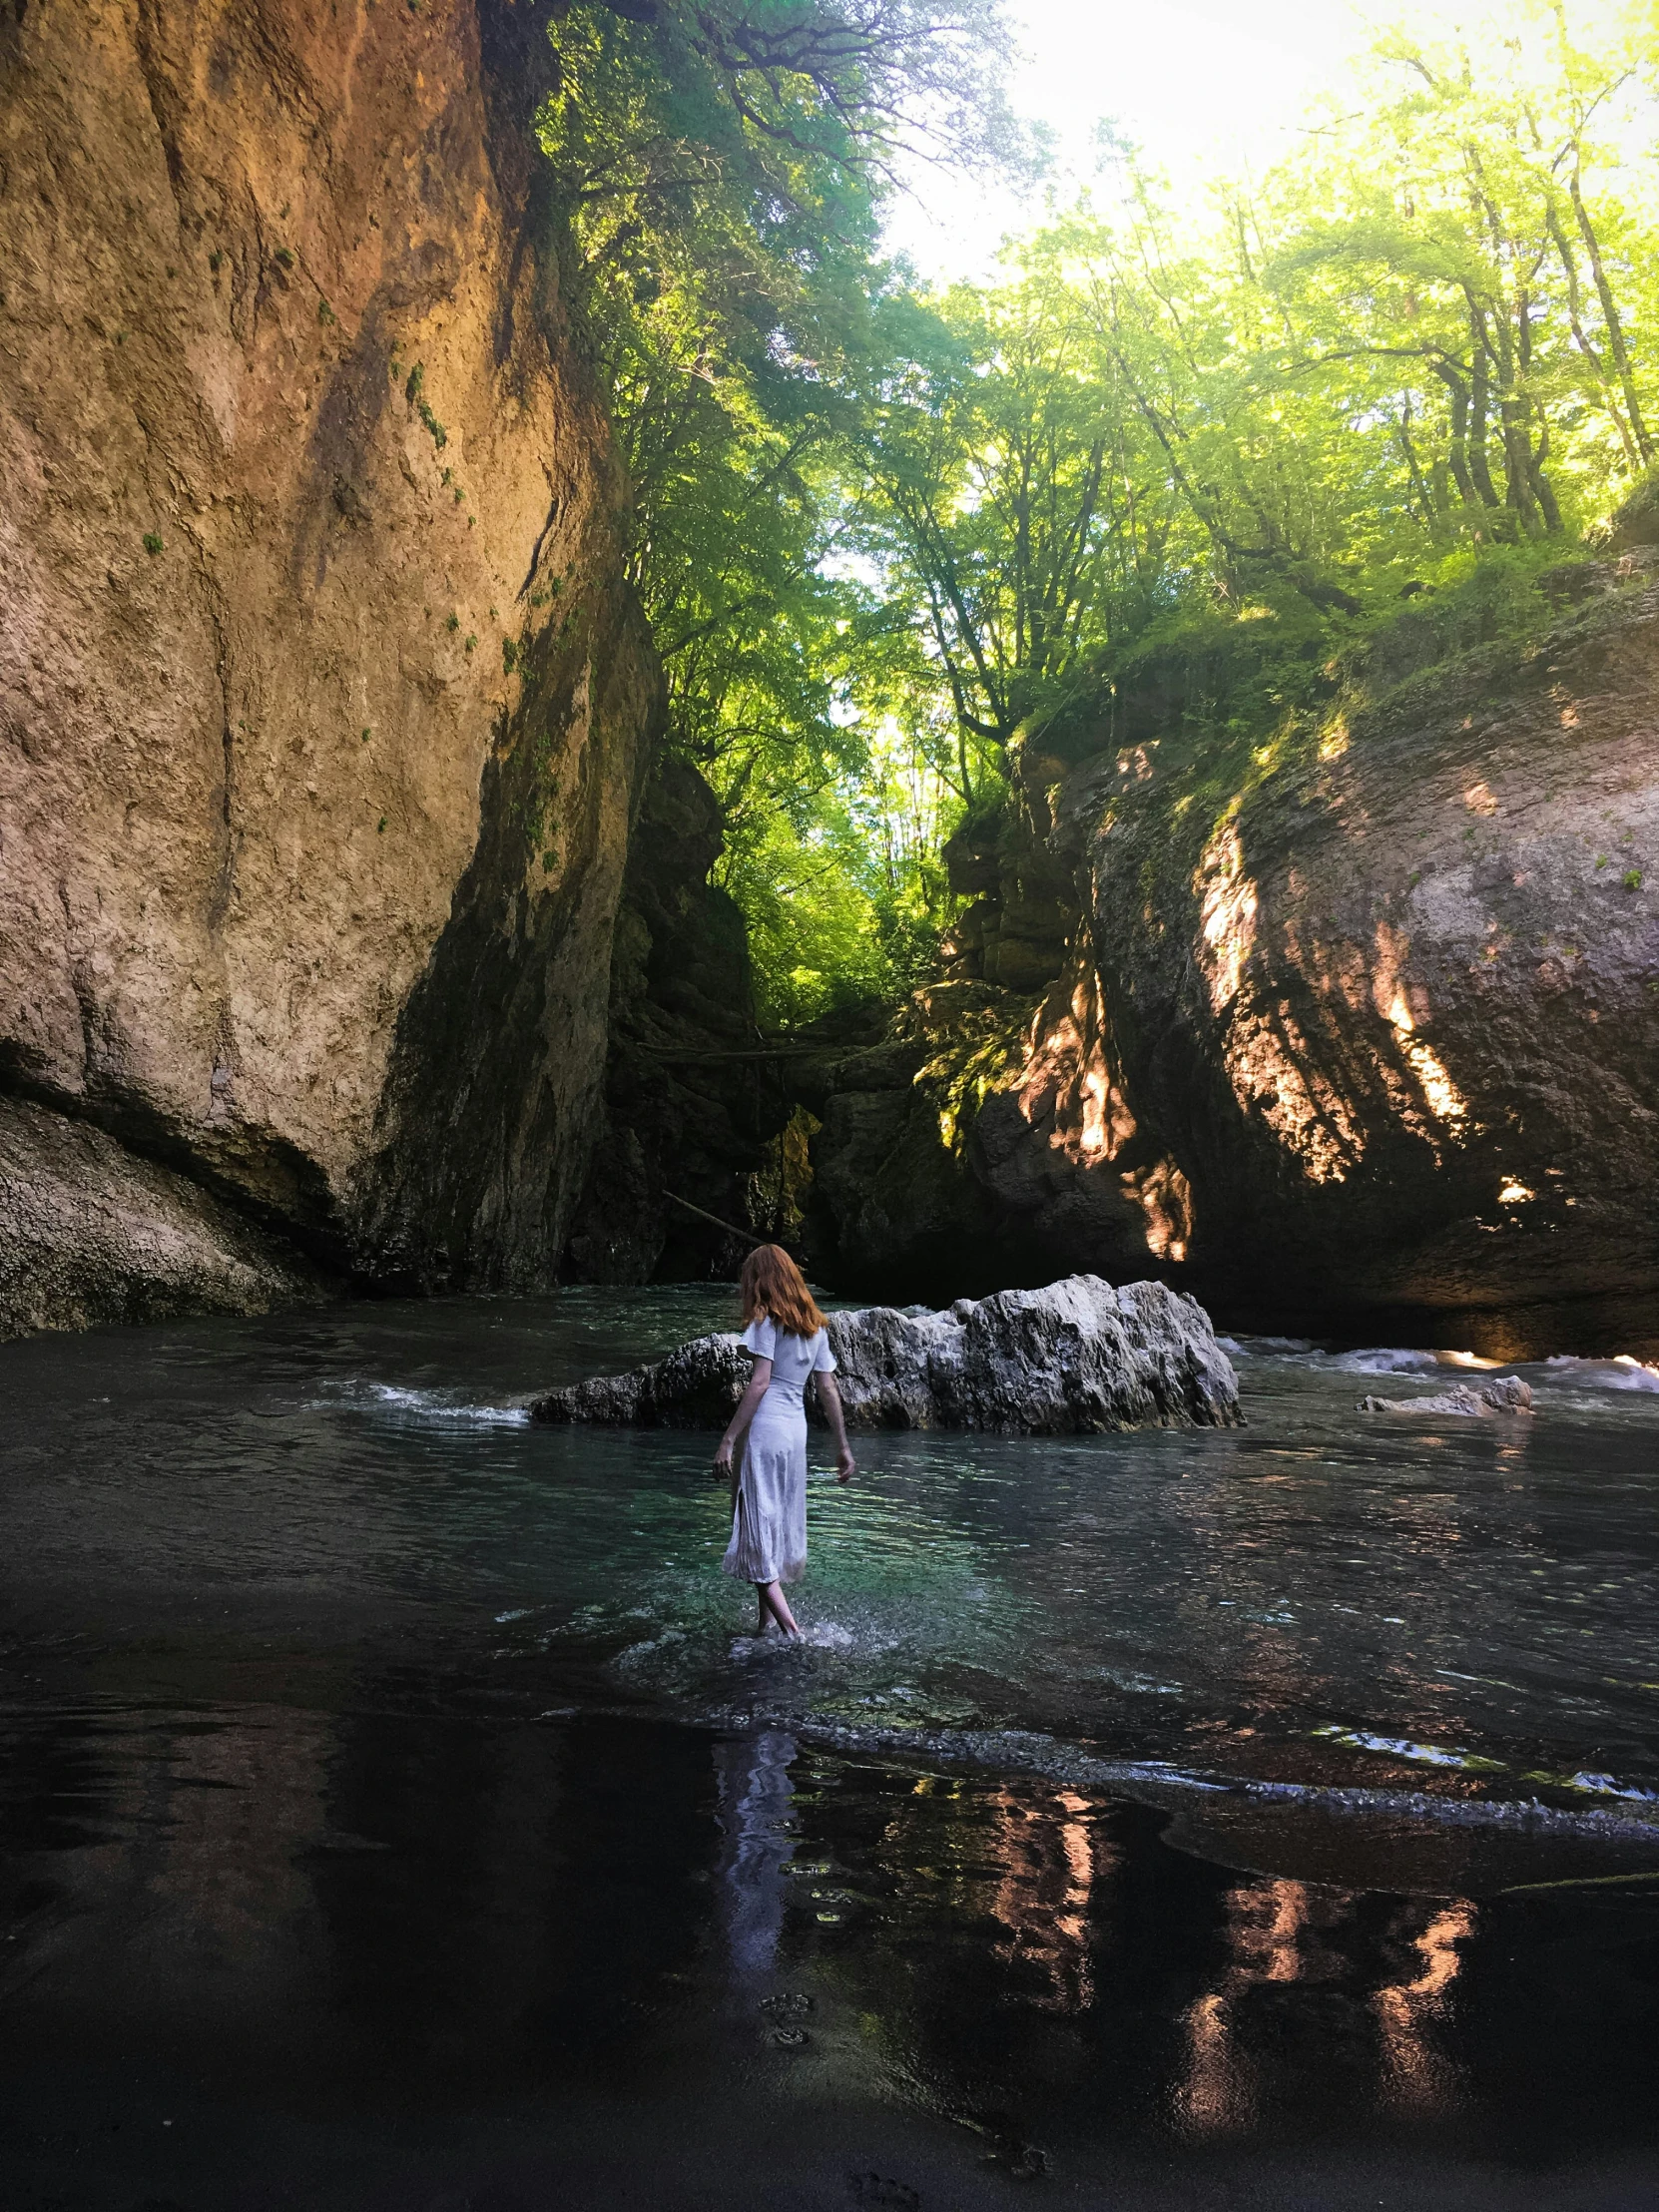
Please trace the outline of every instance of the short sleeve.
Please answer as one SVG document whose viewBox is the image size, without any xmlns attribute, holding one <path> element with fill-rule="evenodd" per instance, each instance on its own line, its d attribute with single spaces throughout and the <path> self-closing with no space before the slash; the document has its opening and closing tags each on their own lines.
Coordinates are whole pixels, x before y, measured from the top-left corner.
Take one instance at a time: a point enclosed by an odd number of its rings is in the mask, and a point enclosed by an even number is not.
<svg viewBox="0 0 1659 2212">
<path fill-rule="evenodd" d="M 835 1371 L 837 1364 L 829 1344 L 827 1333 L 822 1330 L 818 1333 L 815 1343 L 812 1373 L 830 1373 Z"/>
<path fill-rule="evenodd" d="M 773 1360 L 776 1356 L 778 1331 L 770 1317 L 762 1315 L 747 1326 L 743 1332 L 741 1341 L 745 1347 L 759 1358 Z"/>
</svg>

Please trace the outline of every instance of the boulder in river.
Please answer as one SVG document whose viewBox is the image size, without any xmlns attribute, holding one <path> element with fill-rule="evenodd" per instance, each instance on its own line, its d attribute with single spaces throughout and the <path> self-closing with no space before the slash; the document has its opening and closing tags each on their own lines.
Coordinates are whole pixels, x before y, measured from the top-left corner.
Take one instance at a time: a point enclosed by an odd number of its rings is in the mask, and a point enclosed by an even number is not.
<svg viewBox="0 0 1659 2212">
<path fill-rule="evenodd" d="M 1009 1433 L 1060 1434 L 1160 1426 L 1220 1426 L 1241 1424 L 1237 1380 L 1203 1309 L 1190 1297 L 1149 1281 L 1116 1288 L 1092 1275 L 1077 1275 L 1037 1291 L 1007 1291 L 931 1313 L 879 1307 L 830 1316 L 828 1330 L 848 1426 L 855 1428 L 963 1428 Z M 751 1365 L 735 1334 L 716 1334 L 693 1341 L 653 1366 L 552 1391 L 531 1404 L 539 1421 L 698 1427 L 724 1425 L 746 1384 Z"/>
</svg>

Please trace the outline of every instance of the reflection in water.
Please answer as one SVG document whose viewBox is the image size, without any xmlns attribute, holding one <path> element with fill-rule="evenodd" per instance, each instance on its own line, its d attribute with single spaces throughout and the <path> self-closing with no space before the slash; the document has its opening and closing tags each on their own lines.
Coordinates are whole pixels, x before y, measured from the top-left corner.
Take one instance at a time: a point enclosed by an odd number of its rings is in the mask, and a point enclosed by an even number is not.
<svg viewBox="0 0 1659 2212">
<path fill-rule="evenodd" d="M 1240 2131 L 1258 2120 L 1264 2092 L 1263 2071 L 1273 2057 L 1274 2039 L 1253 2016 L 1265 1993 L 1328 1985 L 1335 2013 L 1351 2020 L 1362 1896 L 1319 1889 L 1289 1880 L 1241 1884 L 1228 1895 L 1228 1963 L 1218 1983 L 1193 2001 L 1185 2015 L 1188 2061 L 1173 2102 L 1185 2123 L 1198 2132 Z M 1435 2042 L 1451 2019 L 1453 1986 L 1461 1967 L 1460 1945 L 1474 1935 L 1475 1911 L 1467 1903 L 1435 1908 L 1412 1904 L 1400 1907 L 1389 1923 L 1383 1950 L 1396 1956 L 1403 1946 L 1411 1963 L 1400 1978 L 1382 1980 L 1369 1997 L 1369 2010 L 1382 2034 L 1377 2092 L 1378 2101 L 1427 2117 L 1449 2111 L 1460 2097 L 1459 2071 Z"/>
<path fill-rule="evenodd" d="M 273 1709 L 233 1730 L 185 1728 L 168 1737 L 164 1765 L 135 1768 L 133 1780 L 149 1777 L 148 1802 L 131 1808 L 145 1823 L 150 1846 L 140 1856 L 157 1960 L 176 1971 L 180 1956 L 195 1953 L 204 1964 L 248 1972 L 294 1950 L 300 1934 L 315 1936 L 315 1897 L 301 1853 L 328 1831 L 325 1803 L 333 1723 L 319 1714 Z"/>
<path fill-rule="evenodd" d="M 990 1852 L 1001 1873 L 990 1902 L 991 1913 L 1010 1933 L 995 1948 L 997 1957 L 1039 1965 L 1048 1987 L 1035 2001 L 1058 2011 L 1079 2011 L 1092 2004 L 1091 1922 L 1097 1885 L 1109 1877 L 1117 1858 L 1110 1845 L 1097 1838 L 1098 1807 L 1070 1791 L 1033 1802 L 1000 1787 L 993 1795 L 994 1821 Z"/>
<path fill-rule="evenodd" d="M 858 2113 L 911 2111 L 960 2131 L 970 2176 L 993 2145 L 1036 2145 L 1070 2186 L 1102 2172 L 1132 2143 L 1158 2160 L 1226 2137 L 1229 2156 L 1296 2139 L 1419 2155 L 1455 2139 L 1459 2157 L 1509 2157 L 1524 2136 L 1555 2157 L 1590 2139 L 1647 2152 L 1659 2137 L 1648 2058 L 1656 2016 L 1643 1945 L 1659 1946 L 1659 1895 L 1617 1887 L 1481 1908 L 1227 1870 L 1164 1843 L 1161 1816 L 1072 1789 L 812 1756 L 808 1782 L 791 1731 L 721 1736 L 597 1718 L 562 1727 L 367 1710 L 0 1716 L 0 2142 L 16 2112 L 53 2099 L 58 2113 L 20 2193 L 0 2151 L 0 2197 L 9 2205 L 62 2198 L 89 2110 L 124 2161 L 108 2203 L 246 2201 L 165 2165 L 188 2127 L 193 2159 L 215 2144 L 234 2175 L 256 2121 L 269 2145 L 272 2202 L 436 2204 L 426 2146 L 439 2126 L 461 2145 L 452 2201 L 556 2201 L 476 2192 L 491 2112 L 511 2111 L 513 2140 L 553 2143 L 566 2202 L 617 2202 L 582 2168 L 620 2091 L 642 2132 L 623 2147 L 646 2170 L 652 2126 L 736 2169 L 776 2120 L 784 2078 L 807 2145 L 819 2099 L 833 2163 L 791 2201 L 838 2201 Z M 318 2119 L 374 2166 L 374 2193 L 312 2190 Z M 1570 2042 L 1535 2034 L 1537 1983 L 1569 1955 L 1576 2008 Z M 812 2026 L 755 2032 L 768 1979 L 783 1976 Z M 793 1870 L 812 1855 L 845 1885 L 830 1921 Z M 375 2133 L 388 2113 L 420 2116 L 407 2141 Z M 181 2135 L 162 2144 L 156 2115 L 181 2115 Z"/>
<path fill-rule="evenodd" d="M 1242 2129 L 1256 2116 L 1259 2087 L 1240 2019 L 1247 1993 L 1259 1987 L 1331 1980 L 1342 1972 L 1342 1962 L 1324 1938 L 1327 1931 L 1340 1927 L 1352 1910 L 1352 1901 L 1316 1893 L 1300 1882 L 1278 1880 L 1239 1886 L 1228 1895 L 1228 1963 L 1219 1985 L 1194 2001 L 1185 2016 L 1190 2048 L 1186 2074 L 1176 2093 L 1176 2106 L 1191 2127 L 1202 2131 Z"/>
<path fill-rule="evenodd" d="M 38 1932 L 27 1925 L 10 1942 L 51 1944 L 56 1978 L 72 2004 L 129 2024 L 141 2044 L 186 1991 L 202 2026 L 257 2020 L 263 2033 L 311 1989 L 327 1955 L 327 1928 L 314 1890 L 312 1850 L 332 1843 L 326 1802 L 337 1724 L 331 1716 L 275 1707 L 244 1709 L 231 1724 L 197 1715 L 71 1716 L 59 1725 L 74 1754 L 73 1818 L 64 1828 L 73 1848 L 39 1850 L 24 1859 L 18 1845 L 55 1833 L 49 1804 L 10 1797 L 3 1825 L 14 1865 L 32 1866 L 32 1885 L 51 1902 Z M 6 1765 L 28 1772 L 12 1743 Z M 14 1969 L 34 1953 L 7 1952 Z"/>
<path fill-rule="evenodd" d="M 1193 2002 L 1186 2016 L 1190 2053 L 1187 2073 L 1176 2094 L 1176 2107 L 1190 2126 L 1198 2131 L 1244 2128 L 1253 2114 L 1250 2073 L 1237 2052 L 1228 2000 L 1219 1992 L 1211 1992 Z"/>
<path fill-rule="evenodd" d="M 1382 1985 L 1373 1996 L 1393 2097 L 1400 2105 L 1424 2114 L 1447 2109 L 1458 2101 L 1462 2090 L 1458 2070 L 1437 2045 L 1436 2030 L 1445 2027 L 1450 2013 L 1449 1993 L 1462 1965 L 1459 1945 L 1473 1938 L 1476 1922 L 1475 1909 L 1464 1902 L 1439 1909 L 1414 1937 L 1411 1945 L 1419 1970 L 1411 1979 Z M 1420 1908 L 1406 1908 L 1395 1924 L 1400 1933 L 1420 1914 Z"/>
<path fill-rule="evenodd" d="M 768 1730 L 749 1737 L 720 1741 L 715 1750 L 723 1844 L 721 1858 L 721 1908 L 732 1977 L 737 1982 L 757 1981 L 774 1971 L 785 1913 L 787 1882 L 783 1872 L 795 1849 L 790 1768 L 798 1753 L 795 1739 L 784 1731 Z"/>
</svg>

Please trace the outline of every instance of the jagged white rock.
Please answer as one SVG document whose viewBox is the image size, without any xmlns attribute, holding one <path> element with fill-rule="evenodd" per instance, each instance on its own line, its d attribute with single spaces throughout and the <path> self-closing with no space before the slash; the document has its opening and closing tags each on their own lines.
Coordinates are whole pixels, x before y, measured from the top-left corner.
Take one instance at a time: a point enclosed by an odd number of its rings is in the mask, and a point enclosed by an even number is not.
<svg viewBox="0 0 1659 2212">
<path fill-rule="evenodd" d="M 1485 1417 L 1495 1413 L 1528 1414 L 1533 1412 L 1531 1387 L 1520 1378 L 1497 1378 L 1477 1392 L 1465 1384 L 1456 1384 L 1447 1391 L 1428 1396 L 1392 1398 L 1370 1394 L 1358 1401 L 1358 1409 L 1370 1412 L 1405 1412 Z"/>
<path fill-rule="evenodd" d="M 1093 1276 L 1079 1274 L 1040 1290 L 1003 1292 L 936 1312 L 874 1308 L 830 1316 L 828 1328 L 848 1425 L 857 1428 L 964 1428 L 1012 1433 L 1059 1434 L 1159 1426 L 1220 1426 L 1241 1424 L 1237 1376 L 1217 1344 L 1209 1317 L 1192 1298 L 1150 1281 L 1116 1288 Z M 653 1366 L 551 1391 L 530 1406 L 538 1421 L 699 1427 L 724 1425 L 748 1379 L 750 1364 L 735 1334 L 696 1339 Z"/>
</svg>

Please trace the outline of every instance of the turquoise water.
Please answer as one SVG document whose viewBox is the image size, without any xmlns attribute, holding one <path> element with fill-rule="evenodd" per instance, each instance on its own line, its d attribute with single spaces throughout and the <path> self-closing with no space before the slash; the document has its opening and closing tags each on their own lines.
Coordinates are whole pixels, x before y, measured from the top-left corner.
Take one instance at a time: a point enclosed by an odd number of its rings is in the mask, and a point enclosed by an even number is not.
<svg viewBox="0 0 1659 2212">
<path fill-rule="evenodd" d="M 810 1503 L 811 1571 L 798 1596 L 807 1648 L 757 1647 L 746 1633 L 753 1600 L 718 1572 L 729 1512 L 702 1435 L 536 1429 L 522 1407 L 538 1388 L 626 1366 L 733 1317 L 728 1293 L 679 1289 L 352 1307 L 313 1316 L 34 1340 L 0 1349 L 0 1458 L 10 1543 L 0 1568 L 11 1655 L 38 1686 L 69 1678 L 125 1696 L 281 1664 L 340 1670 L 374 1655 L 382 1692 L 525 1713 L 594 1708 L 798 1726 L 841 1745 L 894 1745 L 1162 1791 L 1243 1780 L 1262 1796 L 1359 1792 L 1448 1818 L 1532 1802 L 1593 1828 L 1659 1819 L 1659 1377 L 1630 1365 L 1572 1362 L 1522 1369 L 1538 1398 L 1533 1421 L 1360 1415 L 1365 1390 L 1426 1394 L 1457 1371 L 1407 1351 L 1345 1356 L 1245 1341 L 1238 1353 L 1248 1427 L 1054 1440 L 890 1433 L 859 1439 L 859 1480 L 838 1490 L 820 1437 Z"/>
</svg>

